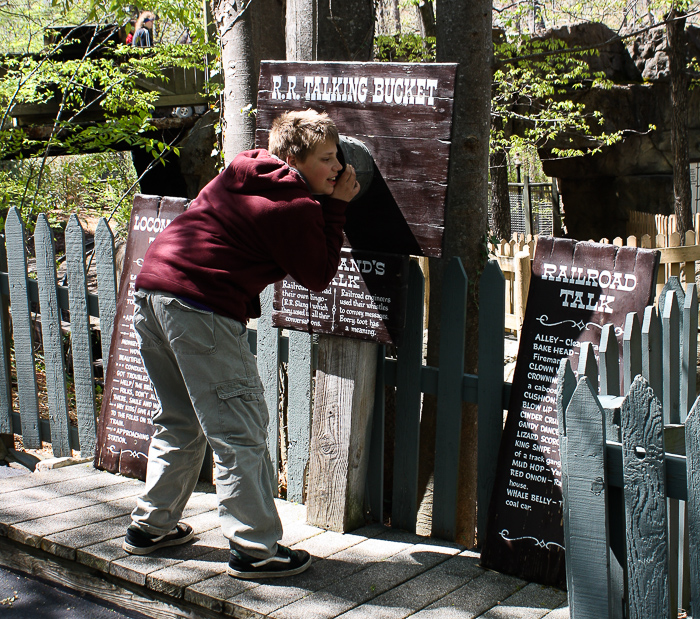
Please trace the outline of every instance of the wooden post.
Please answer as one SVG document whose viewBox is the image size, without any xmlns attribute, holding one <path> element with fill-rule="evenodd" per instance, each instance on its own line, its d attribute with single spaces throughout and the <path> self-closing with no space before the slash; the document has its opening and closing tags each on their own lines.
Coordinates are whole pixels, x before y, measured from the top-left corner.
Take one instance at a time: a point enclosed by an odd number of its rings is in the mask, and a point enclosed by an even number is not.
<svg viewBox="0 0 700 619">
<path fill-rule="evenodd" d="M 377 343 L 322 335 L 319 339 L 319 357 L 316 377 L 309 472 L 309 485 L 307 505 L 307 523 L 339 532 L 346 532 L 364 524 L 364 492 L 369 450 L 369 433 L 374 399 L 377 353 Z"/>
</svg>

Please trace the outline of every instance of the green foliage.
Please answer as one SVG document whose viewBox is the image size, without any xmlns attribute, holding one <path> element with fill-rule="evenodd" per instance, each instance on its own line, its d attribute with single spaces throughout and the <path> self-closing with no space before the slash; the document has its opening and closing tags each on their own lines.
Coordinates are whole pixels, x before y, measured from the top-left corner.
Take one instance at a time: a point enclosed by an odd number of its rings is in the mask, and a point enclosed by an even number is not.
<svg viewBox="0 0 700 619">
<path fill-rule="evenodd" d="M 89 211 L 95 216 L 110 216 L 115 206 L 125 194 L 131 199 L 136 191 L 136 177 L 129 153 L 104 152 L 99 154 L 53 157 L 45 163 L 39 183 L 39 172 L 42 166 L 42 160 L 34 158 L 0 162 L 0 212 L 4 215 L 11 206 L 27 205 L 21 211 L 29 233 L 33 231 L 37 214 L 45 213 L 52 227 L 62 227 L 68 213 Z M 119 228 L 125 231 L 127 227 L 131 200 L 121 201 L 122 208 L 113 213 Z"/>
<path fill-rule="evenodd" d="M 398 34 L 393 36 L 383 35 L 375 37 L 375 60 L 382 62 L 434 62 L 436 41 L 434 37 L 422 37 L 416 34 L 408 33 L 410 34 Z"/>
</svg>

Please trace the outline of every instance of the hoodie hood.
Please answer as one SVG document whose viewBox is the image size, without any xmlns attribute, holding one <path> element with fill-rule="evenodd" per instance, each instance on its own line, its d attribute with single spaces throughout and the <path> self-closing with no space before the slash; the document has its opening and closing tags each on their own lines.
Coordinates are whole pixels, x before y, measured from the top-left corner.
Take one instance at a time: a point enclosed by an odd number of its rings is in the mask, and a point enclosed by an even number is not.
<svg viewBox="0 0 700 619">
<path fill-rule="evenodd" d="M 307 189 L 305 181 L 299 172 L 277 157 L 264 150 L 250 150 L 238 154 L 224 172 L 224 183 L 227 189 L 236 193 L 247 194 L 264 194 L 272 190 L 276 191 L 296 188 Z"/>
</svg>

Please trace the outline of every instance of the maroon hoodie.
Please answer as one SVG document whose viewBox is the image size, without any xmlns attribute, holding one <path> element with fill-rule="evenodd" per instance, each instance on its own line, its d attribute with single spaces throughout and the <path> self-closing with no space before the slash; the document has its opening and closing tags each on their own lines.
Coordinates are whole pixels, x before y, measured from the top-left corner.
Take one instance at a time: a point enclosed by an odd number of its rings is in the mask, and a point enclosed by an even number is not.
<svg viewBox="0 0 700 619">
<path fill-rule="evenodd" d="M 263 149 L 240 153 L 228 168 L 208 184 L 185 212 L 178 216 L 156 238 L 147 250 L 142 268 L 136 280 L 136 288 L 169 292 L 209 307 L 215 312 L 242 321 L 260 316 L 259 293 L 268 285 L 290 275 L 300 284 L 314 291 L 322 291 L 335 275 L 338 267 L 347 202 L 327 197 L 323 206 L 313 198 L 300 173 Z"/>
</svg>

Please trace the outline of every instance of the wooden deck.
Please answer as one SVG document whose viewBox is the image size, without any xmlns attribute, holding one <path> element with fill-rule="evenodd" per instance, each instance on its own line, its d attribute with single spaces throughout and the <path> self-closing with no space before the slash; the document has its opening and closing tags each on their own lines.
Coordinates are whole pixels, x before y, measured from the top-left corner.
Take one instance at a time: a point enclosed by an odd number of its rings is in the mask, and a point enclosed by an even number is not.
<svg viewBox="0 0 700 619">
<path fill-rule="evenodd" d="M 0 564 L 53 581 L 152 617 L 165 619 L 231 616 L 245 618 L 306 619 L 329 618 L 397 618 L 567 619 L 566 593 L 479 568 L 479 555 L 453 544 L 417 536 L 374 524 L 344 535 L 306 525 L 304 506 L 278 501 L 278 508 L 285 527 L 283 543 L 308 550 L 316 559 L 308 572 L 294 577 L 258 582 L 240 581 L 225 575 L 228 545 L 219 528 L 215 494 L 211 486 L 201 486 L 190 501 L 183 518 L 195 528 L 195 543 L 162 550 L 147 557 L 128 556 L 120 547 L 135 499 L 142 489 L 142 482 L 96 470 L 88 463 L 20 476 L 0 479 Z"/>
</svg>

